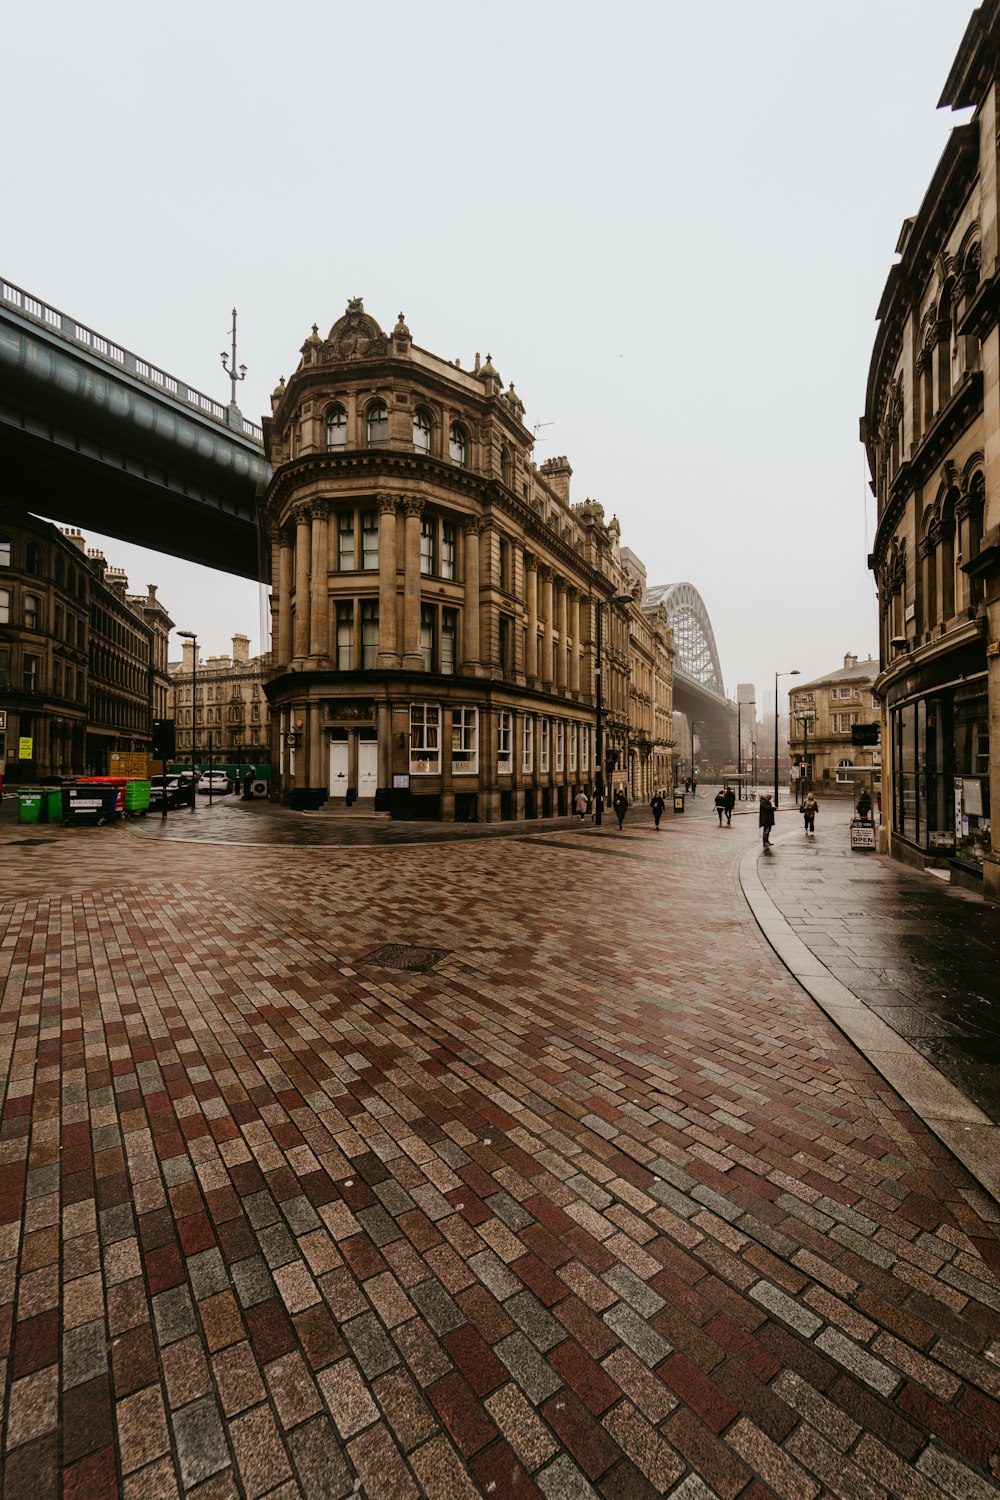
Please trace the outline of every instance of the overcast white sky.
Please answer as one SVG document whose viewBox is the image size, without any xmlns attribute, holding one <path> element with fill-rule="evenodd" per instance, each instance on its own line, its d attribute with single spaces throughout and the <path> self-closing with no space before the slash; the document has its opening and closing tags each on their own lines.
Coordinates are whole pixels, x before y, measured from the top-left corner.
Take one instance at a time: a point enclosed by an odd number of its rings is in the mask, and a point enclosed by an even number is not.
<svg viewBox="0 0 1000 1500">
<path fill-rule="evenodd" d="M 432 0 L 427 4 L 172 0 L 169 6 L 38 0 L 5 13 L 2 276 L 223 401 L 230 390 L 220 363 L 234 303 L 240 311 L 241 409 L 258 420 L 280 375 L 290 375 L 312 321 L 325 333 L 354 294 L 386 328 L 402 308 L 415 341 L 447 358 L 490 352 L 505 382 L 513 380 L 538 431 L 537 461 L 566 452 L 574 469 L 572 499 L 598 498 L 657 583 L 691 580 L 709 608 L 729 696 L 740 681 L 756 682 L 760 706 L 775 671 L 798 666 L 806 679 L 839 665 L 845 651 L 877 654 L 875 592 L 865 561 L 875 519 L 858 432 L 877 305 L 903 218 L 916 212 L 949 130 L 960 118 L 934 108 L 973 7 L 971 0 L 666 0 L 615 6 L 593 0 L 510 0 L 502 6 Z M 140 592 L 153 581 L 179 627 L 197 630 L 205 653 L 226 651 L 235 630 L 261 644 L 257 586 L 90 535 Z"/>
</svg>

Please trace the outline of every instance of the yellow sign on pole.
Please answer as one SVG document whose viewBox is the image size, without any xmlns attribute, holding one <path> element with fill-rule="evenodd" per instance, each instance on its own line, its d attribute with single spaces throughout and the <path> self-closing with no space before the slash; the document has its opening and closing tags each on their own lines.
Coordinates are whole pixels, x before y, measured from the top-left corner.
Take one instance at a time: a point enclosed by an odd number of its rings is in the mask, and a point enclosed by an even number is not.
<svg viewBox="0 0 1000 1500">
<path fill-rule="evenodd" d="M 18 757 L 22 760 L 29 760 L 33 758 L 33 739 L 30 737 L 20 737 L 18 741 Z"/>
</svg>

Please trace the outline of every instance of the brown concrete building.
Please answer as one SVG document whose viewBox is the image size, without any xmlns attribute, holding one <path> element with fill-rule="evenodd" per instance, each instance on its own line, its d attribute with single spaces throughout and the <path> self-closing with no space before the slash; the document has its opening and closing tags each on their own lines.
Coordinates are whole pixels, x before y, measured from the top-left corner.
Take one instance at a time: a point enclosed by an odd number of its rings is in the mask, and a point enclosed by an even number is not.
<svg viewBox="0 0 1000 1500">
<path fill-rule="evenodd" d="M 80 530 L 62 529 L 6 504 L 0 517 L 0 715 L 0 768 L 10 783 L 81 773 L 107 774 L 111 752 L 149 750 L 153 703 L 163 700 L 164 673 L 157 669 L 157 654 L 165 662 L 166 637 L 171 623 L 152 586 L 144 598 L 129 597 L 124 572 L 109 568 L 101 552 L 87 550 Z"/>
<path fill-rule="evenodd" d="M 267 686 L 274 724 L 274 757 L 282 798 L 296 805 L 368 803 L 397 815 L 490 821 L 567 814 L 577 788 L 593 785 L 595 773 L 595 677 L 600 617 L 606 764 L 643 794 L 652 777 L 668 782 L 670 637 L 664 621 L 643 616 L 640 584 L 622 554 L 619 527 L 596 502 L 570 503 L 571 466 L 563 456 L 535 466 L 523 404 L 487 358 L 466 370 L 415 345 L 401 315 L 388 336 L 355 298 L 324 340 L 314 326 L 290 382 L 278 386 L 263 430 L 274 477 L 260 511 L 272 544 L 273 671 Z"/>
<path fill-rule="evenodd" d="M 1000 86 L 1000 0 L 990 0 L 975 10 L 940 99 L 940 107 L 975 110 L 971 120 L 954 128 L 917 215 L 904 223 L 879 309 L 862 430 L 877 499 L 878 527 L 869 562 L 877 578 L 880 607 L 880 667 L 874 687 L 884 706 L 885 814 L 892 853 L 913 862 L 950 861 L 954 878 L 971 882 L 1000 898 L 1000 843 L 992 830 L 991 804 L 1000 787 L 1000 245 L 998 237 L 998 90 Z"/>
<path fill-rule="evenodd" d="M 803 792 L 811 790 L 820 797 L 839 794 L 856 799 L 865 787 L 873 796 L 881 790 L 880 745 L 860 746 L 853 743 L 855 728 L 865 725 L 881 727 L 881 706 L 872 691 L 880 666 L 874 658 L 861 659 L 849 653 L 844 656 L 843 666 L 811 681 L 791 687 L 789 694 L 789 753 L 793 769 L 792 787 Z"/>
</svg>

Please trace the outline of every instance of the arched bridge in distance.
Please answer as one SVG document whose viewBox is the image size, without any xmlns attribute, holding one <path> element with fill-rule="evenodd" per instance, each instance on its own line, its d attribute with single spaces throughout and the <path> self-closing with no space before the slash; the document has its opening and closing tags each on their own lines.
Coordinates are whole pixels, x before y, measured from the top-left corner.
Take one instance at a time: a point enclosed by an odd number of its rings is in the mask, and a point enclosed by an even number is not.
<svg viewBox="0 0 1000 1500">
<path fill-rule="evenodd" d="M 650 605 L 663 604 L 672 630 L 676 652 L 674 667 L 674 708 L 685 715 L 690 726 L 696 726 L 700 751 L 711 766 L 721 768 L 732 760 L 735 745 L 736 707 L 726 698 L 720 661 L 710 618 L 698 590 L 689 581 L 649 587 L 644 602 Z"/>
</svg>

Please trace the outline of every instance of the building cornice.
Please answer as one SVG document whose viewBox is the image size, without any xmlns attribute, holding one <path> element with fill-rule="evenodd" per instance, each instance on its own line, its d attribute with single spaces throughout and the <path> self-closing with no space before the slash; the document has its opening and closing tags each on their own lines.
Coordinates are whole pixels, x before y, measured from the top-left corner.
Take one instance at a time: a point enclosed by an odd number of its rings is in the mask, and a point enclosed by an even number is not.
<svg viewBox="0 0 1000 1500">
<path fill-rule="evenodd" d="M 983 376 L 981 371 L 968 372 L 949 402 L 941 410 L 912 456 L 902 464 L 894 477 L 884 511 L 879 519 L 872 551 L 869 557 L 869 567 L 877 573 L 890 542 L 904 517 L 906 505 L 914 490 L 927 482 L 958 440 L 970 427 L 974 417 L 983 413 Z"/>
</svg>

